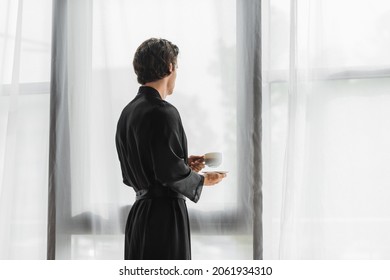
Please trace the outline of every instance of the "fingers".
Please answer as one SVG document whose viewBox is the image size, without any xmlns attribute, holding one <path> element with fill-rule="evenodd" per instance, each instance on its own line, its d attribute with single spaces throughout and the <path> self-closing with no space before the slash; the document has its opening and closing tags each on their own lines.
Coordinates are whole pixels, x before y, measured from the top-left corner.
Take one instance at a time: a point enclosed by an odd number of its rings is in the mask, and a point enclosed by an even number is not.
<svg viewBox="0 0 390 280">
<path fill-rule="evenodd" d="M 211 186 L 217 184 L 223 180 L 226 176 L 226 174 L 222 173 L 212 172 L 214 173 L 209 173 L 205 174 L 205 180 L 204 184 L 208 186 Z"/>
<path fill-rule="evenodd" d="M 202 156 L 198 157 L 192 156 L 189 159 L 189 165 L 192 170 L 196 172 L 198 172 L 202 170 L 205 166 L 204 160 Z"/>
<path fill-rule="evenodd" d="M 198 169 L 199 169 L 199 171 L 203 169 L 204 167 L 205 169 L 205 164 L 202 162 L 198 162 L 200 163 L 195 163 L 194 166 L 195 167 Z"/>
<path fill-rule="evenodd" d="M 196 160 L 201 159 L 205 160 L 204 159 L 204 155 L 198 156 L 192 155 L 188 158 Z"/>
<path fill-rule="evenodd" d="M 201 167 L 192 167 L 191 169 L 196 172 L 200 172 L 203 168 Z"/>
<path fill-rule="evenodd" d="M 217 173 L 218 176 L 216 178 L 216 183 L 218 183 L 222 181 L 224 177 L 225 179 L 226 175 L 226 174 Z"/>
<path fill-rule="evenodd" d="M 188 162 L 191 163 L 196 163 L 194 162 L 200 163 L 204 163 L 205 159 L 204 156 L 196 156 L 192 155 L 188 158 Z"/>
<path fill-rule="evenodd" d="M 191 169 L 196 172 L 199 172 L 203 169 L 201 167 L 195 166 L 190 166 Z"/>
<path fill-rule="evenodd" d="M 210 172 L 208 173 L 207 174 L 207 175 L 209 178 L 214 180 L 215 178 L 215 180 L 220 178 L 224 178 L 225 174 L 216 172 Z"/>
</svg>

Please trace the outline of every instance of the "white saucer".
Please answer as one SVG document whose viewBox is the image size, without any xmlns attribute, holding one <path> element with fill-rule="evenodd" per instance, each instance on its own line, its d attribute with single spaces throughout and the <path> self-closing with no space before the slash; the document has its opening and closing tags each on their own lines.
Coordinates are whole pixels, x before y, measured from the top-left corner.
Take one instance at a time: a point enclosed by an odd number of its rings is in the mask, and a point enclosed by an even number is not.
<svg viewBox="0 0 390 280">
<path fill-rule="evenodd" d="M 230 171 L 221 171 L 217 170 L 219 171 L 203 171 L 201 172 L 205 174 L 210 173 L 216 173 L 225 174 L 229 172 Z"/>
</svg>

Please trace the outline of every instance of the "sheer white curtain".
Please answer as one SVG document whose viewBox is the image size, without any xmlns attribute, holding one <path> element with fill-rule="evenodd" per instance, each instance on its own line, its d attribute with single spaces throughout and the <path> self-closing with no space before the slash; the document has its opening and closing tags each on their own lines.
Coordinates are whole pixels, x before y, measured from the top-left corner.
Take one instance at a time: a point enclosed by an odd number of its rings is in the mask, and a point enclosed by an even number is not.
<svg viewBox="0 0 390 280">
<path fill-rule="evenodd" d="M 25 1 L 0 0 L 0 7 L 0 259 L 46 259 L 47 201 L 47 184 L 49 120 L 50 43 L 51 39 L 51 0 Z"/>
<path fill-rule="evenodd" d="M 390 194 L 390 174 L 388 166 L 390 158 L 390 74 L 390 32 L 388 28 L 390 21 L 390 2 L 375 0 L 341 1 L 277 0 L 263 2 L 263 125 L 264 207 L 264 259 L 388 259 L 390 255 L 390 205 L 388 201 Z"/>
</svg>

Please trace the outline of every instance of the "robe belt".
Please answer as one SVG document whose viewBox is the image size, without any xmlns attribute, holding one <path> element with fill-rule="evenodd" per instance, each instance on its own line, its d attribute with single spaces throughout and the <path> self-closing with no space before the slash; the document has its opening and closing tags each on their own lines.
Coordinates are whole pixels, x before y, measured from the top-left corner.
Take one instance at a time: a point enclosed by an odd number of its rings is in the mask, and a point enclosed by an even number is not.
<svg viewBox="0 0 390 280">
<path fill-rule="evenodd" d="M 177 198 L 186 199 L 183 195 L 172 190 L 168 187 L 158 186 L 157 187 L 153 187 L 147 190 L 146 189 L 140 190 L 136 192 L 136 200 L 148 199 L 157 198 Z"/>
</svg>

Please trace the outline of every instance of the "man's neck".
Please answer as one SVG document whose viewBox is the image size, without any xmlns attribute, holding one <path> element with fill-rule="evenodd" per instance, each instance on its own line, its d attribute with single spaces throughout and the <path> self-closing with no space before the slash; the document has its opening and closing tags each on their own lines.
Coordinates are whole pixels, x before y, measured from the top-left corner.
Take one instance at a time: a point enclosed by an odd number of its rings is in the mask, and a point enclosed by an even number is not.
<svg viewBox="0 0 390 280">
<path fill-rule="evenodd" d="M 165 78 L 162 79 L 157 81 L 145 83 L 144 85 L 147 86 L 151 87 L 157 90 L 159 93 L 162 99 L 165 100 L 165 99 L 168 94 L 167 86 L 167 82 Z"/>
</svg>

